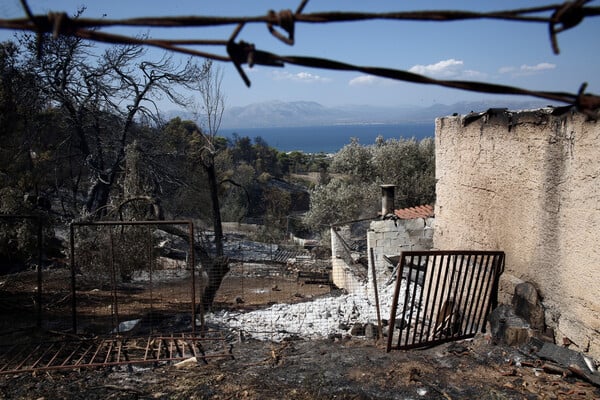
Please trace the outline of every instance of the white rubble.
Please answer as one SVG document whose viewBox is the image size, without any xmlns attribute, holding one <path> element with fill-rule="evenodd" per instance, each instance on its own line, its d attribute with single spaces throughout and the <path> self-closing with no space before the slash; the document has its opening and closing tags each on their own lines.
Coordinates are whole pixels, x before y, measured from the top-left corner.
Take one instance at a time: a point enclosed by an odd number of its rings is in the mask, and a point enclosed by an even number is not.
<svg viewBox="0 0 600 400">
<path fill-rule="evenodd" d="M 325 297 L 310 301 L 292 304 L 276 304 L 266 309 L 249 312 L 219 312 L 206 315 L 207 322 L 225 326 L 241 332 L 244 336 L 262 340 L 280 341 L 293 336 L 309 339 L 325 338 L 331 335 L 340 334 L 347 334 L 349 329 L 355 324 L 377 323 L 377 311 L 374 299 L 355 294 L 345 294 L 347 295 Z M 379 290 L 380 314 L 382 319 L 389 319 L 395 282 Z M 403 279 L 399 299 L 398 311 L 401 311 L 406 289 Z M 417 287 L 416 296 L 420 296 L 420 287 Z M 413 286 L 408 294 L 412 296 Z"/>
</svg>

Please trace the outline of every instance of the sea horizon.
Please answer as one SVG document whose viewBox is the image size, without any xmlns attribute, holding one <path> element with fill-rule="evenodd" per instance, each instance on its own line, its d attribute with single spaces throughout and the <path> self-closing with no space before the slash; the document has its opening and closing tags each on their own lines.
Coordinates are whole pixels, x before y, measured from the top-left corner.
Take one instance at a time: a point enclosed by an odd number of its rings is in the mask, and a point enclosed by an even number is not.
<svg viewBox="0 0 600 400">
<path fill-rule="evenodd" d="M 344 124 L 332 125 L 256 128 L 237 128 L 221 129 L 218 134 L 231 140 L 234 134 L 242 137 L 253 139 L 260 137 L 270 146 L 282 152 L 300 151 L 306 153 L 335 153 L 351 142 L 351 138 L 357 138 L 361 145 L 370 145 L 375 143 L 376 138 L 380 135 L 385 139 L 412 139 L 421 140 L 428 137 L 434 137 L 435 129 L 435 122 L 421 122 L 419 123 L 376 124 Z"/>
</svg>

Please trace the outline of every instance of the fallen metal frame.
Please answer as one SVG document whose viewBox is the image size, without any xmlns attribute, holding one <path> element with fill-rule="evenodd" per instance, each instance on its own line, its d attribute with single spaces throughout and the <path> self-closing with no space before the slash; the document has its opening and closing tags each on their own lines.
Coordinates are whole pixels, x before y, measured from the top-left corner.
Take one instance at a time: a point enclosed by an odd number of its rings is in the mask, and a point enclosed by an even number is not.
<svg viewBox="0 0 600 400">
<path fill-rule="evenodd" d="M 100 368 L 149 364 L 158 365 L 186 360 L 195 357 L 196 361 L 207 364 L 210 359 L 221 358 L 234 358 L 231 349 L 222 335 L 212 337 L 206 333 L 202 337 L 188 334 L 182 334 L 166 336 L 152 336 L 145 338 L 135 338 L 117 337 L 102 339 L 82 339 L 47 342 L 32 344 L 18 344 L 0 347 L 0 375 L 89 368 Z M 220 348 L 218 352 L 208 346 L 213 343 Z"/>
<path fill-rule="evenodd" d="M 498 251 L 412 251 L 401 253 L 397 268 L 396 282 L 390 314 L 387 347 L 388 352 L 392 349 L 408 349 L 434 345 L 473 337 L 485 327 L 485 323 L 490 311 L 497 304 L 498 279 L 504 268 L 504 252 Z M 402 288 L 404 289 L 401 310 L 398 310 Z M 397 320 L 401 326 L 396 329 Z M 397 339 L 394 345 L 394 338 L 397 334 Z"/>
</svg>

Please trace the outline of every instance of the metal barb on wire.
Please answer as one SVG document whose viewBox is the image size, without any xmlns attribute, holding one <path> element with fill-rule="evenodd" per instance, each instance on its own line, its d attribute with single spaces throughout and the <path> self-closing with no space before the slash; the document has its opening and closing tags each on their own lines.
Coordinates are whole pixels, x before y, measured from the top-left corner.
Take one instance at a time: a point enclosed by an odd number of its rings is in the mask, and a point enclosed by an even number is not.
<svg viewBox="0 0 600 400">
<path fill-rule="evenodd" d="M 247 46 L 242 45 L 245 42 L 240 42 L 240 44 L 237 44 L 233 41 L 229 41 L 227 45 L 227 52 L 230 58 L 232 63 L 236 69 L 243 80 L 247 87 L 251 87 L 251 82 L 243 70 L 242 64 L 247 63 L 250 65 L 254 64 L 252 53 L 253 49 L 253 45 L 247 44 Z"/>
<path fill-rule="evenodd" d="M 308 2 L 308 0 L 303 0 L 299 5 L 294 13 L 288 9 L 282 10 L 278 13 L 272 10 L 268 11 L 268 15 L 270 20 L 267 24 L 269 32 L 275 37 L 284 43 L 290 45 L 294 45 L 295 41 L 294 37 L 295 27 L 295 23 L 297 16 L 299 16 Z M 286 37 L 276 30 L 273 23 L 275 23 L 287 32 L 288 36 Z"/>
<path fill-rule="evenodd" d="M 39 60 L 42 56 L 43 42 L 43 33 L 42 29 L 39 25 L 38 21 L 33 14 L 26 0 L 20 0 L 21 4 L 28 19 L 33 24 L 36 35 L 36 55 Z"/>
<path fill-rule="evenodd" d="M 302 13 L 306 5 L 307 5 L 309 0 L 302 0 L 302 1 L 297 8 L 295 14 L 298 15 Z"/>
<path fill-rule="evenodd" d="M 294 45 L 294 34 L 295 20 L 294 15 L 291 10 L 287 9 L 286 10 L 282 10 L 278 13 L 272 10 L 269 11 L 269 17 L 272 21 L 267 22 L 267 27 L 270 33 L 275 37 L 284 43 L 290 45 Z M 283 35 L 277 30 L 275 29 L 274 25 L 278 25 L 287 32 L 288 36 L 287 37 Z"/>
<path fill-rule="evenodd" d="M 585 15 L 583 11 L 583 7 L 588 0 L 578 0 L 574 2 L 566 2 L 558 8 L 554 12 L 549 23 L 550 37 L 552 47 L 554 54 L 559 54 L 560 52 L 556 35 L 559 33 L 576 26 L 584 19 Z"/>
<path fill-rule="evenodd" d="M 576 108 L 587 115 L 588 118 L 592 120 L 597 121 L 600 115 L 600 97 L 591 95 L 585 94 L 585 90 L 587 87 L 587 83 L 583 83 L 580 88 L 575 103 Z"/>
</svg>

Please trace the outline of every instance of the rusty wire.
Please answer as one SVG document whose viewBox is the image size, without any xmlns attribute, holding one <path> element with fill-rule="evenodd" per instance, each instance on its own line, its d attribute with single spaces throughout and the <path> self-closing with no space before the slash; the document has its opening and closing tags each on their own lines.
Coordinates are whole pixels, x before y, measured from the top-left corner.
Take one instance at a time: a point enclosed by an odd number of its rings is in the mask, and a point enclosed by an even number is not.
<svg viewBox="0 0 600 400">
<path fill-rule="evenodd" d="M 551 100 L 573 105 L 590 115 L 595 116 L 595 111 L 600 108 L 600 96 L 584 93 L 588 83 L 583 83 L 576 94 L 563 92 L 537 91 L 522 88 L 476 81 L 440 80 L 403 70 L 379 67 L 355 65 L 329 59 L 300 56 L 283 56 L 260 50 L 253 44 L 235 40 L 245 24 L 258 23 L 265 24 L 272 35 L 288 45 L 294 45 L 295 23 L 324 23 L 375 20 L 422 21 L 459 21 L 479 19 L 487 19 L 548 24 L 550 40 L 554 53 L 559 54 L 557 35 L 578 25 L 586 18 L 600 15 L 600 7 L 585 6 L 590 0 L 579 0 L 537 7 L 487 12 L 448 10 L 373 13 L 363 12 L 328 12 L 302 13 L 309 0 L 302 0 L 295 12 L 284 10 L 277 12 L 271 10 L 265 15 L 245 17 L 196 16 L 132 18 L 128 19 L 103 19 L 71 18 L 64 12 L 52 12 L 45 15 L 33 15 L 25 0 L 21 0 L 27 18 L 0 20 L 0 28 L 35 32 L 40 42 L 45 34 L 74 36 L 93 41 L 112 44 L 133 44 L 160 48 L 172 52 L 232 63 L 248 87 L 251 83 L 241 66 L 246 63 L 249 67 L 256 65 L 284 67 L 285 63 L 319 69 L 354 71 L 400 81 L 439 86 L 483 93 L 523 95 Z M 102 32 L 99 28 L 116 27 L 212 27 L 226 25 L 237 25 L 228 40 L 199 39 L 179 40 L 145 38 Z M 227 56 L 186 47 L 199 45 L 224 46 L 227 52 Z"/>
</svg>

